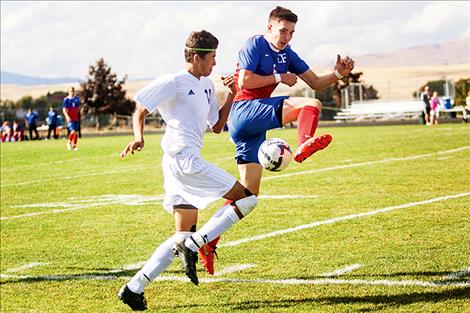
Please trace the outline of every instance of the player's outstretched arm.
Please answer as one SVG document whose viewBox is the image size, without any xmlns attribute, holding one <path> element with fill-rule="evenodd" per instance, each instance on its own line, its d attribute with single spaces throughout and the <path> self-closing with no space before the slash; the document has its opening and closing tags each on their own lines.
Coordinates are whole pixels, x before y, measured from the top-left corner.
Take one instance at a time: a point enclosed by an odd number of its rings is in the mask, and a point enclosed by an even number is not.
<svg viewBox="0 0 470 313">
<path fill-rule="evenodd" d="M 249 70 L 245 69 L 241 69 L 239 73 L 239 77 L 237 82 L 240 89 L 252 89 L 259 88 L 275 84 L 280 82 L 287 85 L 291 87 L 296 84 L 297 80 L 297 75 L 292 73 L 276 74 L 279 75 L 279 80 L 277 80 L 275 75 L 267 75 L 265 76 L 257 74 Z"/>
<path fill-rule="evenodd" d="M 309 85 L 312 89 L 316 90 L 320 90 L 334 83 L 339 79 L 350 74 L 354 67 L 354 62 L 351 58 L 347 57 L 343 60 L 338 54 L 335 67 L 335 72 L 333 73 L 321 76 L 318 76 L 310 69 L 303 73 L 298 76 Z"/>
<path fill-rule="evenodd" d="M 144 147 L 144 140 L 143 136 L 144 128 L 144 123 L 145 119 L 149 112 L 148 113 L 147 109 L 139 105 L 138 105 L 133 115 L 133 124 L 134 140 L 127 144 L 123 151 L 122 151 L 120 155 L 123 159 L 128 153 L 134 154 L 134 151 L 141 151 Z"/>
<path fill-rule="evenodd" d="M 221 77 L 221 79 L 224 85 L 229 88 L 229 92 L 226 99 L 224 104 L 219 110 L 219 119 L 217 123 L 212 127 L 212 132 L 219 134 L 223 129 L 226 123 L 231 109 L 232 103 L 237 93 L 236 85 L 235 84 L 234 77 L 230 75 L 231 76 Z"/>
</svg>

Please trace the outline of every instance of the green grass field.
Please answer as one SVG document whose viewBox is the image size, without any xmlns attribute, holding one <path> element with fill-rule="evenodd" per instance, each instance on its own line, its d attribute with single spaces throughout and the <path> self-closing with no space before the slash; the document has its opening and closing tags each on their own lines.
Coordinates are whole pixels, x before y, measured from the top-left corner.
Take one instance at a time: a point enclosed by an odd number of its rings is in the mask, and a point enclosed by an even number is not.
<svg viewBox="0 0 470 313">
<path fill-rule="evenodd" d="M 145 291 L 150 312 L 470 312 L 470 124 L 444 124 L 434 127 L 414 126 L 385 126 L 320 128 L 317 133 L 330 132 L 334 138 L 332 145 L 302 164 L 293 163 L 281 173 L 265 173 L 262 185 L 262 197 L 256 210 L 222 236 L 216 268 L 221 274 L 212 277 L 199 270 L 201 284 L 197 287 L 186 281 L 178 260 L 171 265 L 160 280 L 154 281 Z M 117 299 L 116 292 L 142 265 L 158 244 L 173 234 L 173 219 L 161 206 L 163 191 L 161 163 L 160 135 L 147 135 L 145 150 L 122 161 L 117 155 L 132 136 L 81 138 L 78 152 L 65 151 L 65 140 L 1 144 L 1 312 L 125 312 L 130 310 Z M 236 165 L 233 159 L 234 147 L 226 133 L 220 135 L 206 134 L 203 156 L 238 177 Z M 270 131 L 269 137 L 282 137 L 294 145 L 297 132 L 293 129 Z M 218 201 L 200 213 L 200 227 L 223 202 Z"/>
</svg>

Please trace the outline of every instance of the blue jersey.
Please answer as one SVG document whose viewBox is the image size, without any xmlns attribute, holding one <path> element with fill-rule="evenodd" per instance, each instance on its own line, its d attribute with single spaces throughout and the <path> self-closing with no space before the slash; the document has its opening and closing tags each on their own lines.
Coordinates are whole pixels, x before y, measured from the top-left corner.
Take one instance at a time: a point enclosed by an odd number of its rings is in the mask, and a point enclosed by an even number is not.
<svg viewBox="0 0 470 313">
<path fill-rule="evenodd" d="M 285 49 L 276 51 L 262 35 L 257 35 L 249 39 L 245 44 L 243 48 L 239 51 L 237 69 L 235 75 L 235 81 L 238 81 L 239 70 L 244 69 L 254 72 L 259 75 L 265 76 L 290 72 L 296 74 L 302 74 L 310 68 L 288 45 Z M 239 90 L 234 101 L 256 99 L 269 98 L 278 84 L 273 84 L 264 87 L 252 89 L 243 89 Z"/>
<path fill-rule="evenodd" d="M 27 121 L 29 125 L 33 125 L 36 124 L 36 123 L 38 119 L 38 115 L 34 112 L 30 112 L 32 113 L 27 113 L 26 116 Z"/>
<path fill-rule="evenodd" d="M 57 113 L 54 111 L 48 111 L 48 117 L 49 125 L 57 125 Z"/>
<path fill-rule="evenodd" d="M 71 120 L 75 122 L 80 120 L 79 111 L 80 101 L 78 97 L 79 96 L 76 96 L 72 98 L 70 97 L 65 97 L 62 104 L 62 108 L 66 108 L 65 109 Z"/>
</svg>

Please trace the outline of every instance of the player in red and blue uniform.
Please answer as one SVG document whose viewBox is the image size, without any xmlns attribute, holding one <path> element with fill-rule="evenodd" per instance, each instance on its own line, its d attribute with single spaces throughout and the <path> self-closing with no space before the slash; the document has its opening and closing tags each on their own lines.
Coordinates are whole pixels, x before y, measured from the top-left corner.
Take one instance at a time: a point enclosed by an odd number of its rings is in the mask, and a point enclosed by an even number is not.
<svg viewBox="0 0 470 313">
<path fill-rule="evenodd" d="M 80 115 L 79 111 L 80 101 L 78 97 L 79 96 L 75 96 L 75 91 L 74 87 L 70 87 L 68 92 L 68 96 L 64 98 L 62 105 L 63 110 L 67 123 L 68 130 L 70 131 L 68 138 L 67 147 L 68 150 L 72 150 L 77 151 L 78 149 L 77 145 L 78 137 L 78 132 L 80 119 Z"/>
<path fill-rule="evenodd" d="M 294 160 L 300 163 L 314 153 L 327 147 L 332 139 L 331 135 L 325 134 L 314 138 L 322 105 L 318 99 L 310 98 L 282 96 L 278 97 L 270 97 L 279 83 L 294 86 L 298 77 L 313 89 L 318 90 L 331 85 L 351 72 L 354 67 L 354 61 L 347 57 L 343 60 L 338 54 L 335 67 L 335 72 L 324 76 L 317 76 L 301 58 L 294 52 L 289 44 L 293 36 L 298 17 L 290 10 L 277 6 L 270 14 L 266 35 L 251 36 L 239 52 L 237 69 L 234 76 L 238 84 L 239 90 L 232 106 L 228 123 L 230 134 L 236 145 L 236 158 L 240 175 L 240 182 L 254 194 L 258 196 L 262 174 L 262 168 L 259 163 L 257 155 L 260 145 L 266 138 L 267 130 L 281 127 L 286 124 L 297 121 L 298 125 L 298 146 L 294 153 Z M 209 274 L 213 274 L 213 257 L 218 238 L 205 246 L 199 251 L 200 259 Z"/>
</svg>

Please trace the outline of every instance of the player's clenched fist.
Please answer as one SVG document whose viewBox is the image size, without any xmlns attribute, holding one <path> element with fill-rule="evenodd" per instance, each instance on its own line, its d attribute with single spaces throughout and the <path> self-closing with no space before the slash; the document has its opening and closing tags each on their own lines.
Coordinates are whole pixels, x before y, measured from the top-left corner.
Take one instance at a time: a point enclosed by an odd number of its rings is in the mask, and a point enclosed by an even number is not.
<svg viewBox="0 0 470 313">
<path fill-rule="evenodd" d="M 282 83 L 287 85 L 290 87 L 294 86 L 296 84 L 297 80 L 297 75 L 292 73 L 284 73 L 279 75 L 281 75 L 281 81 Z"/>
</svg>

